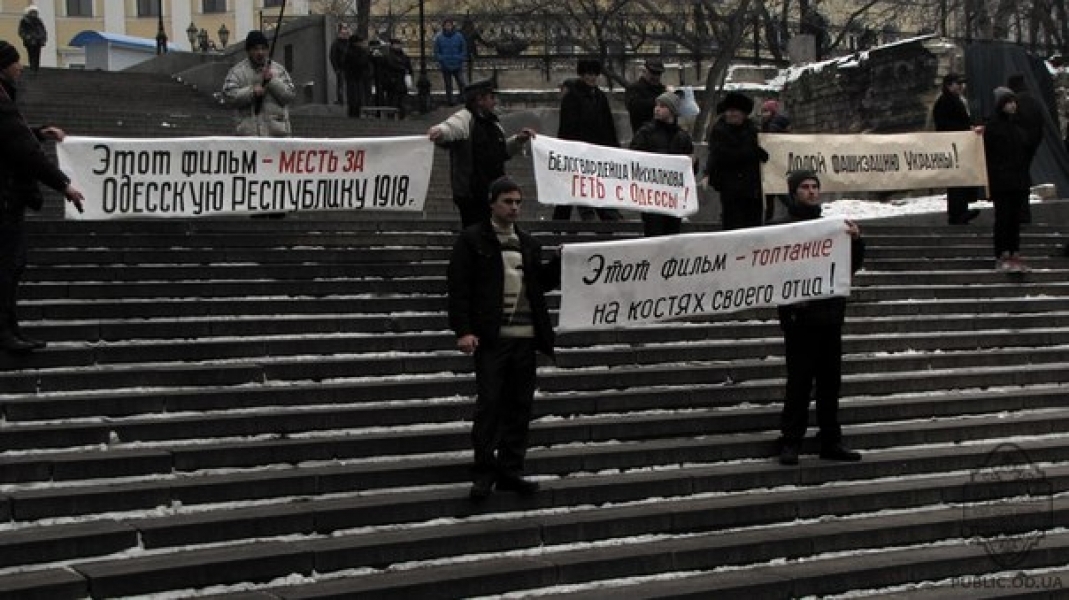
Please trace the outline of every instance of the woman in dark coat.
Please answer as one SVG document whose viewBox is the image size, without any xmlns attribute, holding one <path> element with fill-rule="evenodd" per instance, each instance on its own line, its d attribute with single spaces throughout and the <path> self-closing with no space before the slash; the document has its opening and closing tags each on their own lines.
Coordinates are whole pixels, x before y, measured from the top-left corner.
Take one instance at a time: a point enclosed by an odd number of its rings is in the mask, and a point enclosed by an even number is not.
<svg viewBox="0 0 1069 600">
<path fill-rule="evenodd" d="M 38 13 L 38 7 L 31 5 L 25 9 L 25 13 L 19 24 L 18 33 L 27 51 L 30 69 L 35 73 L 39 71 L 41 50 L 47 44 L 47 30 Z"/>
<path fill-rule="evenodd" d="M 705 173 L 708 183 L 719 192 L 722 211 L 721 221 L 723 229 L 728 230 L 760 226 L 763 220 L 763 196 L 761 186 L 760 164 L 768 160 L 768 153 L 758 145 L 758 128 L 748 116 L 753 109 L 753 99 L 736 92 L 731 92 L 717 105 L 717 112 L 721 114 L 710 130 L 708 158 Z"/>
<path fill-rule="evenodd" d="M 994 89 L 995 103 L 995 114 L 986 122 L 983 134 L 989 190 L 995 211 L 993 242 L 997 271 L 1021 272 L 1029 269 L 1020 257 L 1020 215 L 1024 206 L 1029 200 L 1029 169 L 1027 154 L 1027 133 L 1019 123 L 1016 115 L 1017 99 L 1013 91 L 1004 87 Z"/>
</svg>

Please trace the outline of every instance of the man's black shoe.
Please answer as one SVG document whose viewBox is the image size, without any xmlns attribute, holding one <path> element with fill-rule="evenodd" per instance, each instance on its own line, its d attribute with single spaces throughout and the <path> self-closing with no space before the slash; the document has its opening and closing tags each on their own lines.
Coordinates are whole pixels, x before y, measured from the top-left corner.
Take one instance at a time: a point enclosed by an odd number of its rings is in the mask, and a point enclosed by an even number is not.
<svg viewBox="0 0 1069 600">
<path fill-rule="evenodd" d="M 480 502 L 485 500 L 492 494 L 493 486 L 493 478 L 480 478 L 474 482 L 469 491 L 469 499 L 475 502 Z"/>
<path fill-rule="evenodd" d="M 948 219 L 948 223 L 952 225 L 966 225 L 979 216 L 981 211 L 978 209 L 970 209 L 960 216 L 955 217 Z"/>
<path fill-rule="evenodd" d="M 31 344 L 34 350 L 44 349 L 48 345 L 46 341 L 30 338 L 20 333 L 15 335 L 17 338 L 26 343 Z"/>
<path fill-rule="evenodd" d="M 847 462 L 856 462 L 861 460 L 861 454 L 840 444 L 821 449 L 820 456 L 821 459 Z"/>
<path fill-rule="evenodd" d="M 36 347 L 33 343 L 20 339 L 13 333 L 9 331 L 4 331 L 0 333 L 0 349 L 8 352 L 17 353 L 25 353 L 33 351 Z"/>
<path fill-rule="evenodd" d="M 779 461 L 781 465 L 790 466 L 797 465 L 799 462 L 799 447 L 794 445 L 784 445 L 780 452 Z"/>
<path fill-rule="evenodd" d="M 518 476 L 502 476 L 497 479 L 496 489 L 500 491 L 510 491 L 515 492 L 522 496 L 527 496 L 535 494 L 539 489 L 539 483 L 528 480 Z"/>
</svg>

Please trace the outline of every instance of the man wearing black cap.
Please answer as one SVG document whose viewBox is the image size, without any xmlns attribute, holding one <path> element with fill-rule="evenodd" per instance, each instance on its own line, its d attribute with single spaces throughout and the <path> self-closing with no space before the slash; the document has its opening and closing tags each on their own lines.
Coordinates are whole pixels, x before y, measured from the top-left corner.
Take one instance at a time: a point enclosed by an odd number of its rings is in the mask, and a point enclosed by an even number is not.
<svg viewBox="0 0 1069 600">
<path fill-rule="evenodd" d="M 762 225 L 764 204 L 761 183 L 760 165 L 769 159 L 768 153 L 758 145 L 758 130 L 756 124 L 749 118 L 754 106 L 753 99 L 737 92 L 730 92 L 717 104 L 716 111 L 720 116 L 711 126 L 708 138 L 708 153 L 705 175 L 709 185 L 718 191 L 722 210 L 721 223 L 724 230 L 731 230 Z"/>
<path fill-rule="evenodd" d="M 942 92 L 932 107 L 932 118 L 936 131 L 968 131 L 974 128 L 963 92 L 965 87 L 966 80 L 961 74 L 949 73 L 943 79 Z M 980 210 L 968 208 L 969 204 L 977 200 L 977 189 L 973 187 L 947 188 L 947 216 L 949 224 L 963 225 L 968 223 L 979 215 Z"/>
<path fill-rule="evenodd" d="M 448 313 L 450 328 L 455 332 L 457 349 L 474 357 L 477 393 L 472 430 L 472 441 L 474 449 L 473 482 L 469 495 L 473 501 L 483 501 L 495 489 L 529 495 L 537 492 L 538 484 L 522 477 L 536 381 L 536 350 L 553 357 L 554 334 L 545 294 L 560 285 L 561 265 L 559 256 L 543 263 L 541 244 L 517 226 L 522 200 L 521 188 L 508 178 L 499 178 L 490 185 L 488 193 L 490 218 L 467 228 L 461 233 L 453 248 L 448 269 Z"/>
<path fill-rule="evenodd" d="M 402 40 L 398 38 L 391 38 L 389 47 L 384 54 L 383 65 L 387 73 L 386 104 L 398 109 L 398 117 L 403 120 L 406 115 L 405 101 L 407 97 L 408 87 L 406 79 L 410 79 L 413 72 L 411 61 L 404 51 Z"/>
<path fill-rule="evenodd" d="M 561 101 L 559 113 L 559 126 L 557 135 L 560 139 L 579 141 L 596 145 L 616 148 L 620 146 L 609 100 L 598 86 L 598 79 L 601 74 L 601 64 L 598 60 L 582 59 L 577 62 L 577 79 L 568 80 L 564 85 L 566 91 Z M 609 208 L 594 208 L 579 205 L 578 210 L 581 220 L 591 221 L 597 218 L 603 221 L 618 221 L 622 219 L 619 211 Z M 553 220 L 570 220 L 572 205 L 558 205 L 553 211 Z"/>
<path fill-rule="evenodd" d="M 779 322 L 784 335 L 787 375 L 786 392 L 781 418 L 780 464 L 798 465 L 800 451 L 807 427 L 810 398 L 815 395 L 821 459 L 852 462 L 861 460 L 861 454 L 843 445 L 841 428 L 838 418 L 838 407 L 841 385 L 842 329 L 845 318 L 846 298 L 834 297 L 780 306 L 778 310 Z M 820 181 L 814 171 L 795 171 L 788 176 L 788 219 L 793 222 L 821 218 Z M 857 224 L 847 220 L 847 232 L 851 238 L 851 272 L 856 272 L 861 267 L 864 256 L 864 244 Z"/>
<path fill-rule="evenodd" d="M 527 127 L 507 138 L 495 112 L 496 104 L 495 84 L 491 79 L 469 84 L 464 90 L 465 106 L 444 121 L 428 129 L 428 138 L 433 142 L 449 150 L 453 200 L 460 213 L 463 228 L 484 221 L 488 217 L 487 200 L 490 183 L 505 175 L 504 164 L 522 148 L 536 133 Z"/>
<path fill-rule="evenodd" d="M 8 42 L 0 40 L 0 349 L 8 352 L 22 353 L 45 347 L 45 342 L 29 338 L 21 331 L 16 312 L 18 286 L 27 261 L 27 238 L 24 226 L 25 209 L 40 210 L 43 200 L 37 182 L 61 192 L 80 212 L 84 198 L 82 192 L 72 185 L 69 179 L 49 158 L 40 144 L 45 140 L 62 141 L 66 133 L 55 126 L 30 127 L 16 105 L 17 84 L 23 70 L 17 50 Z"/>
<path fill-rule="evenodd" d="M 632 135 L 644 124 L 654 118 L 653 112 L 657 97 L 666 91 L 665 85 L 661 83 L 661 77 L 665 69 L 661 60 L 647 59 L 644 64 L 642 73 L 636 81 L 627 86 L 625 93 L 625 105 L 629 113 Z"/>
<path fill-rule="evenodd" d="M 674 92 L 665 92 L 656 98 L 652 119 L 637 130 L 631 140 L 629 147 L 634 150 L 653 153 L 683 155 L 692 156 L 694 151 L 693 142 L 688 132 L 679 126 L 678 119 L 682 99 Z M 681 217 L 651 212 L 643 212 L 641 216 L 644 227 L 644 236 L 649 237 L 679 234 L 681 230 Z"/>
<path fill-rule="evenodd" d="M 282 65 L 274 61 L 268 62 L 270 44 L 266 36 L 258 30 L 253 30 L 248 33 L 245 43 L 247 58 L 233 66 L 226 75 L 222 93 L 225 102 L 236 109 L 238 122 L 236 131 L 237 135 L 263 137 L 289 137 L 292 133 L 287 106 L 296 98 L 295 87 L 289 74 Z"/>
</svg>

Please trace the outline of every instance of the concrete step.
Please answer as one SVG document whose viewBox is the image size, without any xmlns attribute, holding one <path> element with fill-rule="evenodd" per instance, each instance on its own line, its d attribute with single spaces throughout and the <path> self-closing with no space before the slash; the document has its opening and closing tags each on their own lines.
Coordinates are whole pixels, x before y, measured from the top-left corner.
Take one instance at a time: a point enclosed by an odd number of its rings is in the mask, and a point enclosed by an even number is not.
<svg viewBox="0 0 1069 600">
<path fill-rule="evenodd" d="M 963 517 L 962 509 L 945 503 L 964 502 L 966 507 L 999 498 L 1011 498 L 1028 485 L 979 485 L 964 472 L 932 480 L 826 485 L 773 489 L 756 499 L 752 494 L 690 492 L 686 497 L 664 498 L 660 504 L 626 503 L 600 510 L 581 509 L 556 515 L 536 516 L 540 501 L 499 496 L 475 513 L 456 505 L 449 514 L 461 515 L 461 522 L 431 527 L 418 525 L 396 530 L 378 528 L 365 503 L 348 501 L 308 505 L 306 514 L 254 511 L 259 518 L 224 524 L 194 517 L 187 525 L 199 520 L 201 529 L 217 533 L 254 526 L 265 544 L 229 546 L 226 557 L 210 546 L 163 554 L 159 543 L 168 539 L 189 548 L 196 543 L 172 527 L 178 522 L 151 519 L 134 524 L 147 551 L 145 557 L 77 564 L 74 569 L 92 579 L 99 595 L 124 595 L 247 581 L 265 581 L 305 570 L 310 562 L 321 575 L 361 568 L 390 569 L 343 582 L 350 594 L 369 586 L 383 594 L 412 593 L 411 584 L 432 573 L 450 583 L 447 597 L 466 596 L 475 590 L 459 590 L 448 574 L 464 563 L 474 586 L 487 586 L 494 570 L 515 573 L 515 564 L 491 565 L 484 560 L 437 563 L 427 561 L 455 556 L 520 555 L 527 549 L 541 548 L 540 559 L 563 567 L 554 579 L 529 586 L 510 585 L 498 591 L 583 583 L 621 573 L 639 575 L 670 571 L 718 570 L 728 565 L 763 571 L 762 563 L 825 560 L 854 549 L 891 552 L 908 545 L 918 548 L 975 530 L 1020 534 L 1064 520 L 1069 508 L 1063 501 L 1020 507 L 1009 524 L 1000 515 Z M 1051 495 L 1065 489 L 1069 483 L 1064 466 L 1044 478 Z M 485 511 L 521 509 L 518 519 L 479 519 Z M 269 538 L 300 533 L 304 539 L 285 547 Z M 370 516 L 358 530 L 341 528 L 362 513 Z M 199 571 L 184 587 L 175 579 L 185 570 Z M 608 551 L 589 540 L 618 540 Z M 851 501 L 842 501 L 842 494 L 849 489 Z M 417 572 L 404 565 L 424 564 Z M 242 538 L 252 537 L 253 531 L 240 531 Z M 321 583 L 297 589 L 320 589 Z M 895 508 L 900 514 L 879 514 Z M 253 568 L 256 556 L 265 561 Z M 656 557 L 673 557 L 667 564 Z"/>
</svg>

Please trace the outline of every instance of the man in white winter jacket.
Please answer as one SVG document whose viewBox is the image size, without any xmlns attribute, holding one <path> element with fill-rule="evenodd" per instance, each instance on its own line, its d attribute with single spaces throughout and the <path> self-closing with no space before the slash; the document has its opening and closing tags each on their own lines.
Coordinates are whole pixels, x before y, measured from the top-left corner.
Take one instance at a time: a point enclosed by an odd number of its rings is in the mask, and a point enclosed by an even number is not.
<svg viewBox="0 0 1069 600">
<path fill-rule="evenodd" d="M 273 60 L 268 65 L 269 43 L 262 31 L 254 30 L 248 33 L 245 44 L 248 57 L 231 68 L 226 77 L 222 92 L 225 103 L 235 108 L 238 121 L 236 133 L 242 136 L 269 137 L 289 137 L 292 133 L 289 117 L 288 106 L 296 96 L 295 87 L 289 74 L 283 66 Z"/>
<path fill-rule="evenodd" d="M 536 133 L 528 127 L 507 138 L 495 112 L 496 104 L 495 87 L 492 81 L 487 80 L 471 84 L 465 88 L 465 107 L 428 130 L 428 138 L 437 145 L 447 148 L 450 154 L 453 200 L 461 215 L 462 225 L 466 227 L 488 219 L 490 214 L 488 193 L 491 183 L 505 175 L 504 164 L 524 146 Z"/>
</svg>

